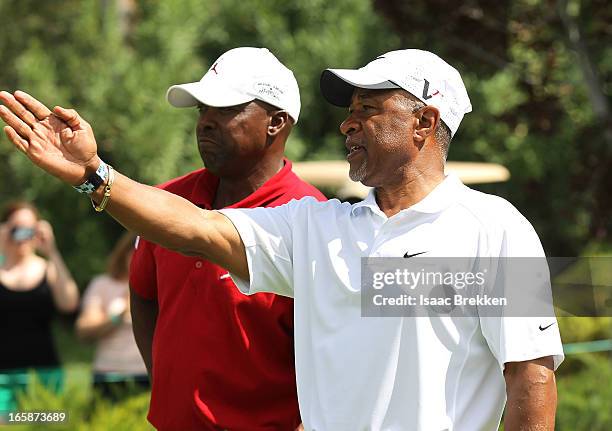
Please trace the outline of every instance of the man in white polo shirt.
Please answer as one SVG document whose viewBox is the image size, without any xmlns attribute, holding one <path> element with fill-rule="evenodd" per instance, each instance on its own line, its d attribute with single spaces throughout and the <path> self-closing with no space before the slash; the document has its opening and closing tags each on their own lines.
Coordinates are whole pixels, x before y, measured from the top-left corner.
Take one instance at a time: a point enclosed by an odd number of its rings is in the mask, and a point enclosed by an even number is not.
<svg viewBox="0 0 612 431">
<path fill-rule="evenodd" d="M 540 241 L 528 221 L 507 201 L 469 189 L 453 176 L 443 176 L 446 152 L 464 114 L 472 109 L 459 73 L 435 54 L 414 49 L 386 53 L 359 70 L 325 70 L 321 78 L 322 94 L 333 104 L 349 107 L 349 115 L 340 128 L 346 139 L 351 178 L 375 189 L 365 200 L 353 205 L 336 201 L 320 202 L 307 198 L 275 208 L 204 211 L 181 199 L 116 175 L 111 188 L 98 188 L 90 196 L 99 203 L 107 190 L 107 210 L 125 226 L 168 248 L 203 257 L 229 270 L 241 291 L 250 294 L 265 290 L 295 298 L 296 372 L 301 415 L 306 430 L 326 431 L 385 430 L 496 430 L 506 401 L 505 430 L 553 430 L 556 401 L 554 370 L 564 358 L 554 315 L 545 319 L 472 315 L 456 319 L 438 314 L 418 317 L 363 318 L 361 304 L 361 260 L 365 257 L 465 257 L 484 260 L 511 257 L 543 257 Z M 57 107 L 52 113 L 67 124 L 58 124 L 40 103 L 19 93 L 18 98 L 29 115 L 18 109 L 0 109 L 0 116 L 11 126 L 4 130 L 14 144 L 39 166 L 70 184 L 79 185 L 101 165 L 91 128 L 76 112 Z"/>
<path fill-rule="evenodd" d="M 351 178 L 375 189 L 364 201 L 351 205 L 334 201 L 321 205 L 308 198 L 271 210 L 223 210 L 237 228 L 246 248 L 249 272 L 248 281 L 234 278 L 240 290 L 249 294 L 274 287 L 274 292 L 295 298 L 296 363 L 301 414 L 307 430 L 497 430 L 507 393 L 506 429 L 553 429 L 556 397 L 553 369 L 564 359 L 557 325 L 541 330 L 554 319 L 474 317 L 452 320 L 440 316 L 364 318 L 360 312 L 361 257 L 398 257 L 416 255 L 443 257 L 541 257 L 545 255 L 532 225 L 506 200 L 469 189 L 455 175 L 444 176 L 444 166 L 449 142 L 471 105 L 459 73 L 436 55 L 415 49 L 386 53 L 359 70 L 324 70 L 321 79 L 322 93 L 331 104 L 349 107 L 349 117 L 339 126 L 346 139 Z"/>
</svg>

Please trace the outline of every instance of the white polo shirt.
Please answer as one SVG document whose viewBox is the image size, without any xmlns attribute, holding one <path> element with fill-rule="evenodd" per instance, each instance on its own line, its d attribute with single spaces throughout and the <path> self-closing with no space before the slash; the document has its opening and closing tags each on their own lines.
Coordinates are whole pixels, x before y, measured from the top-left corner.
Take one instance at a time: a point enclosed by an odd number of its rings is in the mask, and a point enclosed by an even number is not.
<svg viewBox="0 0 612 431">
<path fill-rule="evenodd" d="M 564 358 L 557 324 L 544 331 L 537 329 L 543 319 L 512 317 L 465 317 L 454 319 L 448 316 L 410 317 L 361 317 L 360 274 L 362 257 L 395 257 L 426 251 L 428 256 L 453 257 L 544 256 L 540 242 L 530 223 L 505 199 L 468 189 L 456 176 L 450 175 L 421 201 L 389 218 L 378 208 L 373 191 L 364 201 L 352 205 L 334 200 L 322 203 L 308 197 L 276 208 L 228 209 L 222 211 L 235 225 L 246 247 L 250 279 L 248 283 L 234 276 L 235 283 L 243 293 L 270 292 L 295 298 L 295 352 L 298 394 L 301 414 L 305 429 L 314 431 L 443 430 L 456 431 L 497 430 L 505 402 L 504 363 L 554 355 L 555 369 Z"/>
</svg>

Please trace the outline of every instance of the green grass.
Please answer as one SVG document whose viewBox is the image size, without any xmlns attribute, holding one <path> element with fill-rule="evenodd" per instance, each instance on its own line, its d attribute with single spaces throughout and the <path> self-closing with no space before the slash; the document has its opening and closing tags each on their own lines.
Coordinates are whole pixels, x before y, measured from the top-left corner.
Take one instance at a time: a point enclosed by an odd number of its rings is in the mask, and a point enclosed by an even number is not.
<svg viewBox="0 0 612 431">
<path fill-rule="evenodd" d="M 141 393 L 137 395 L 127 395 L 120 402 L 112 403 L 99 397 L 92 389 L 91 365 L 95 348 L 93 344 L 83 343 L 74 334 L 72 322 L 62 318 L 55 323 L 53 329 L 57 350 L 62 362 L 64 371 L 64 384 L 61 393 L 56 393 L 44 387 L 34 374 L 30 375 L 30 383 L 25 393 L 19 396 L 19 411 L 62 411 L 67 413 L 69 419 L 63 424 L 45 424 L 11 425 L 10 431 L 26 431 L 46 429 L 52 430 L 105 431 L 130 431 L 153 430 L 146 418 L 150 396 L 149 392 Z"/>
<path fill-rule="evenodd" d="M 47 389 L 33 376 L 27 391 L 19 397 L 19 411 L 58 411 L 67 413 L 67 419 L 64 423 L 52 424 L 37 424 L 15 425 L 11 426 L 11 430 L 18 431 L 31 431 L 45 429 L 61 431 L 76 430 L 81 431 L 96 430 L 105 431 L 109 430 L 118 431 L 148 431 L 153 429 L 146 421 L 149 399 L 149 393 L 125 397 L 122 401 L 112 404 L 108 401 L 100 398 L 90 390 L 86 389 L 82 382 L 74 379 L 80 372 L 76 366 L 69 366 L 67 370 L 67 378 L 65 386 L 61 393 L 55 393 Z M 77 373 L 72 373 L 71 367 L 76 369 Z"/>
</svg>

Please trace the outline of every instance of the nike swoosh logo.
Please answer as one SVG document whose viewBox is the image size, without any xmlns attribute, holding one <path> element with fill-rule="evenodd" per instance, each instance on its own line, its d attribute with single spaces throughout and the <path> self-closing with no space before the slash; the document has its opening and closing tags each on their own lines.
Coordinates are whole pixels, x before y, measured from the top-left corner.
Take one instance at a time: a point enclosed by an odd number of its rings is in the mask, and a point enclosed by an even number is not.
<svg viewBox="0 0 612 431">
<path fill-rule="evenodd" d="M 554 323 L 554 322 L 550 324 L 544 327 L 543 328 L 540 324 L 539 329 L 541 331 L 543 331 L 547 329 L 556 323 Z"/>
<path fill-rule="evenodd" d="M 403 257 L 405 258 L 409 258 L 420 255 L 428 252 L 426 251 L 422 251 L 424 252 L 421 252 L 413 254 L 409 254 L 406 252 Z"/>
<path fill-rule="evenodd" d="M 227 279 L 225 278 L 230 278 L 231 276 L 229 272 L 220 276 L 220 280 Z"/>
</svg>

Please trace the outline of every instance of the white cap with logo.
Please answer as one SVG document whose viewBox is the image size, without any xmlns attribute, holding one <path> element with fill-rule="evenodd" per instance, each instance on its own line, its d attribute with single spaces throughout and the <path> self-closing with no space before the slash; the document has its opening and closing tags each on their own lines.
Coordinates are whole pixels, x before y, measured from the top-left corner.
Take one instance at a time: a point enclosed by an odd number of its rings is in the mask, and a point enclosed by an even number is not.
<svg viewBox="0 0 612 431">
<path fill-rule="evenodd" d="M 436 107 L 440 112 L 440 117 L 449 128 L 453 136 L 456 132 L 464 115 L 472 110 L 471 104 L 465 87 L 459 72 L 439 57 L 431 52 L 414 49 L 387 52 L 360 69 L 327 69 L 322 73 L 320 84 L 323 96 L 332 104 L 337 106 L 348 107 L 355 87 L 367 89 L 383 89 L 402 88 L 426 104 Z"/>
<path fill-rule="evenodd" d="M 168 89 L 166 97 L 169 103 L 176 107 L 190 107 L 195 106 L 199 103 L 215 107 L 225 107 L 238 105 L 257 99 L 284 110 L 297 122 L 301 105 L 298 84 L 291 70 L 286 67 L 266 48 L 241 47 L 227 51 L 216 60 L 200 81 L 172 86 Z"/>
</svg>

